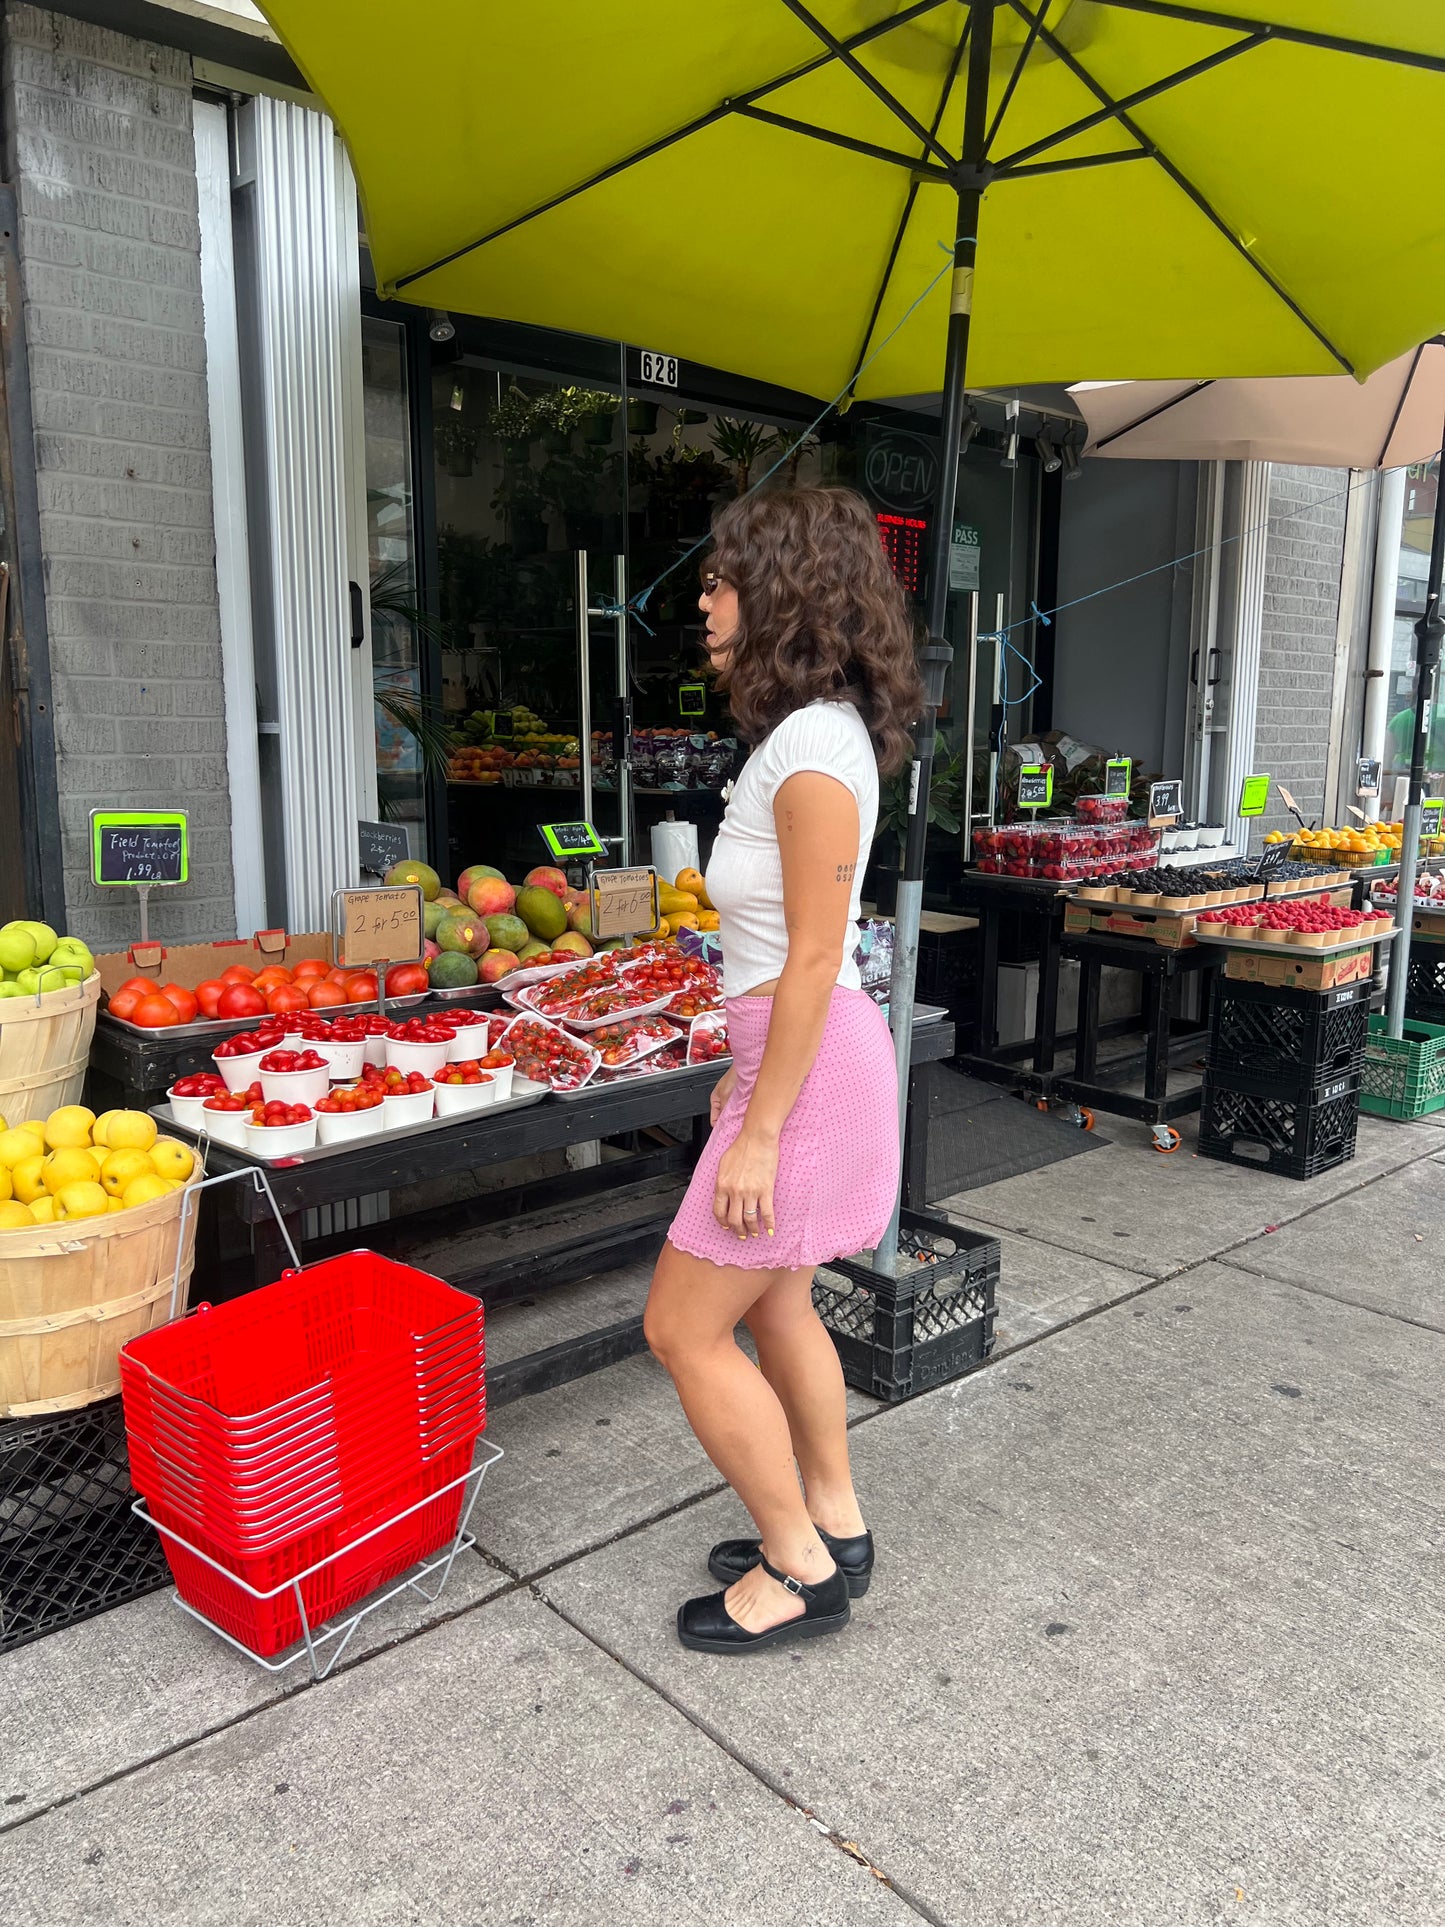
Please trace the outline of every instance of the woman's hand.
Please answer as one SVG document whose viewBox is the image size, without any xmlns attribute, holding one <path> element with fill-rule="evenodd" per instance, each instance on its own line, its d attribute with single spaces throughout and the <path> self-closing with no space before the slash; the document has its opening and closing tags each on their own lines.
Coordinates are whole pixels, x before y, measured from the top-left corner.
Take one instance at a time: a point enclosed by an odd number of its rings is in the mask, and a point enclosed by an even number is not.
<svg viewBox="0 0 1445 1927">
<path fill-rule="evenodd" d="M 734 1091 L 737 1081 L 736 1066 L 730 1066 L 711 1093 L 710 1106 L 710 1125 L 715 1128 L 722 1111 Z"/>
<path fill-rule="evenodd" d="M 719 1223 L 733 1230 L 741 1239 L 774 1235 L 774 1191 L 779 1153 L 777 1140 L 749 1131 L 746 1125 L 721 1159 L 715 1185 L 714 1214 Z"/>
</svg>

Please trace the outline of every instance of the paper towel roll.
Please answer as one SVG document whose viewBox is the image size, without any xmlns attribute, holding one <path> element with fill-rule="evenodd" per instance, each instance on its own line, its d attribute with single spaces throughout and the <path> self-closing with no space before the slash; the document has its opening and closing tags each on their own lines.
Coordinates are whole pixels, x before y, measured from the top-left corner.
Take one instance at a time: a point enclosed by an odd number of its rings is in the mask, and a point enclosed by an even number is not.
<svg viewBox="0 0 1445 1927">
<path fill-rule="evenodd" d="M 687 868 L 699 869 L 699 850 L 697 826 L 690 822 L 664 820 L 653 827 L 651 834 L 652 863 L 660 876 L 673 883 L 679 872 Z"/>
</svg>

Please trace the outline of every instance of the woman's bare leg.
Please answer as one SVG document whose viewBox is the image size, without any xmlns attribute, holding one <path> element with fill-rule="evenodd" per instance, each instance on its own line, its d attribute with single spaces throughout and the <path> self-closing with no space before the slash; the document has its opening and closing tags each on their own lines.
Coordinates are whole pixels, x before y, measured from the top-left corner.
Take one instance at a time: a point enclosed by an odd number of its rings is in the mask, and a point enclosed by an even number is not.
<svg viewBox="0 0 1445 1927">
<path fill-rule="evenodd" d="M 689 1423 L 712 1462 L 733 1487 L 755 1521 L 767 1558 L 777 1569 L 807 1583 L 819 1583 L 835 1568 L 808 1514 L 795 1472 L 793 1444 L 784 1410 L 771 1386 L 736 1344 L 734 1328 L 755 1300 L 787 1272 L 715 1265 L 666 1245 L 656 1267 L 643 1325 L 649 1345 L 673 1379 Z M 749 1631 L 761 1631 L 802 1614 L 803 1604 L 756 1566 L 727 1591 L 728 1613 Z"/>
<path fill-rule="evenodd" d="M 813 1306 L 811 1269 L 779 1273 L 743 1315 L 756 1344 L 760 1368 L 786 1413 L 794 1454 L 803 1480 L 807 1510 L 814 1523 L 838 1538 L 862 1534 L 865 1526 L 851 1480 L 846 1423 L 846 1390 L 837 1351 Z"/>
</svg>

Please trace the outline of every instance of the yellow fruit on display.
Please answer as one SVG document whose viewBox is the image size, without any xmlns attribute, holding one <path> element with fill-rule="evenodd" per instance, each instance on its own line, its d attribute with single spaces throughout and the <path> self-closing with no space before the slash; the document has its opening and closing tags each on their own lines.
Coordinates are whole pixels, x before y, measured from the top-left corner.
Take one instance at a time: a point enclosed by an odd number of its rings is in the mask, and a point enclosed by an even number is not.
<svg viewBox="0 0 1445 1927">
<path fill-rule="evenodd" d="M 710 910 L 714 908 L 707 894 L 705 879 L 695 868 L 685 868 L 679 872 L 675 880 L 675 887 L 677 891 L 691 894 L 696 897 L 699 907 Z"/>
<path fill-rule="evenodd" d="M 71 1183 L 58 1193 L 58 1201 L 68 1219 L 75 1219 L 103 1215 L 108 1211 L 109 1200 L 102 1186 L 97 1181 L 87 1180 L 82 1182 Z"/>
<path fill-rule="evenodd" d="M 51 1149 L 57 1149 L 90 1145 L 92 1128 L 96 1121 L 95 1114 L 82 1105 L 68 1105 L 53 1111 L 45 1122 L 45 1141 Z"/>
<path fill-rule="evenodd" d="M 57 1201 L 46 1193 L 31 1202 L 28 1208 L 33 1222 L 40 1224 L 52 1224 L 62 1221 L 64 1213 Z"/>
<path fill-rule="evenodd" d="M 127 1210 L 170 1194 L 170 1185 L 167 1180 L 154 1174 L 138 1176 L 127 1187 L 122 1197 L 123 1207 Z"/>
<path fill-rule="evenodd" d="M 104 1140 L 96 1139 L 110 1150 L 129 1149 L 149 1151 L 157 1140 L 158 1132 L 156 1122 L 145 1113 L 133 1111 L 118 1111 L 105 1114 L 106 1134 Z"/>
<path fill-rule="evenodd" d="M 6 1201 L 0 1204 L 0 1230 L 27 1228 L 32 1228 L 35 1222 L 28 1207 L 20 1202 Z"/>
<path fill-rule="evenodd" d="M 43 1153 L 26 1158 L 10 1170 L 13 1196 L 27 1205 L 46 1195 L 43 1179 L 47 1159 Z"/>
<path fill-rule="evenodd" d="M 170 1137 L 158 1137 L 149 1149 L 149 1161 L 159 1176 L 182 1182 L 189 1178 L 195 1166 L 195 1155 L 188 1146 Z"/>
<path fill-rule="evenodd" d="M 99 1184 L 94 1162 L 89 1150 L 66 1147 L 51 1153 L 45 1161 L 42 1177 L 44 1187 L 52 1196 L 61 1197 L 67 1187 L 83 1183 Z"/>
<path fill-rule="evenodd" d="M 0 1134 L 0 1163 L 12 1169 L 18 1164 L 39 1155 L 43 1155 L 46 1148 L 42 1136 L 18 1127 Z"/>
<path fill-rule="evenodd" d="M 108 1213 L 112 1214 L 122 1212 L 126 1209 L 123 1199 L 119 1197 L 110 1197 L 107 1206 Z"/>
<path fill-rule="evenodd" d="M 139 1177 L 152 1174 L 154 1169 L 149 1154 L 138 1150 L 120 1150 L 107 1153 L 100 1172 L 100 1182 L 110 1198 L 122 1198 L 128 1185 Z"/>
<path fill-rule="evenodd" d="M 6 1167 L 0 1165 L 0 1202 L 9 1202 L 13 1196 L 13 1182 L 10 1170 Z"/>
<path fill-rule="evenodd" d="M 45 1120 L 30 1119 L 22 1122 L 17 1128 L 28 1131 L 44 1143 L 45 1135 Z"/>
<path fill-rule="evenodd" d="M 104 1147 L 108 1146 L 108 1131 L 111 1121 L 122 1114 L 118 1109 L 99 1114 L 92 1128 L 91 1136 L 93 1145 Z"/>
</svg>

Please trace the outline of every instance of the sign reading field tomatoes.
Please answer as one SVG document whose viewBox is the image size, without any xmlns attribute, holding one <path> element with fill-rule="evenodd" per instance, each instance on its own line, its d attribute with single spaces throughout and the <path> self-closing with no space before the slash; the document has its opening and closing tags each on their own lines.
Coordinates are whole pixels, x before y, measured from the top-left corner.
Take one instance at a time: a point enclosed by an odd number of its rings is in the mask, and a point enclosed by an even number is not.
<svg viewBox="0 0 1445 1927">
<path fill-rule="evenodd" d="M 362 968 L 421 960 L 424 947 L 424 919 L 422 891 L 415 885 L 388 888 L 344 890 L 335 893 L 338 910 L 337 962 L 344 968 Z"/>
<path fill-rule="evenodd" d="M 184 811 L 95 811 L 91 811 L 93 879 L 100 886 L 128 886 L 140 888 L 184 884 L 188 877 L 188 816 Z"/>
</svg>

